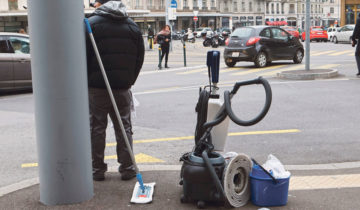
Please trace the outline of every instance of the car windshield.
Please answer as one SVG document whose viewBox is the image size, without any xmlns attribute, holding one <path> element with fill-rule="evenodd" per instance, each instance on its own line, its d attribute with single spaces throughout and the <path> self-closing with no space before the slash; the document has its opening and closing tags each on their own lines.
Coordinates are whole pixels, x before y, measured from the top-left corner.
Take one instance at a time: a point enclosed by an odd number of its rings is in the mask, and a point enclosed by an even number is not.
<svg viewBox="0 0 360 210">
<path fill-rule="evenodd" d="M 241 28 L 237 28 L 231 35 L 233 37 L 246 38 L 250 37 L 253 33 L 254 29 L 253 28 L 243 27 L 239 27 Z"/>
<path fill-rule="evenodd" d="M 295 31 L 295 29 L 293 28 L 284 28 L 284 30 L 289 31 Z"/>
<path fill-rule="evenodd" d="M 323 31 L 323 28 L 312 28 L 312 31 Z"/>
</svg>

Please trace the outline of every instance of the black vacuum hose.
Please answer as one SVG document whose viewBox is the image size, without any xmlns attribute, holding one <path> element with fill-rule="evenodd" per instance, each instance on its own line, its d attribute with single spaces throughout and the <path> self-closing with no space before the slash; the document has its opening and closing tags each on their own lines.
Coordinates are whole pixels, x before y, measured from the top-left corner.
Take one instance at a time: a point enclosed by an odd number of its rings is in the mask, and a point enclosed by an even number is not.
<svg viewBox="0 0 360 210">
<path fill-rule="evenodd" d="M 236 83 L 233 90 L 231 92 L 227 91 L 224 92 L 224 100 L 226 111 L 232 121 L 237 124 L 243 126 L 249 126 L 253 125 L 257 123 L 263 119 L 267 113 L 270 107 L 272 99 L 272 93 L 270 85 L 267 80 L 266 80 L 261 77 L 257 78 L 258 79 L 242 82 Z M 237 94 L 236 93 L 241 86 L 247 85 L 251 85 L 253 84 L 261 84 L 264 86 L 266 97 L 265 104 L 261 112 L 254 118 L 250 120 L 245 121 L 238 118 L 233 112 L 231 106 L 231 95 Z"/>
</svg>

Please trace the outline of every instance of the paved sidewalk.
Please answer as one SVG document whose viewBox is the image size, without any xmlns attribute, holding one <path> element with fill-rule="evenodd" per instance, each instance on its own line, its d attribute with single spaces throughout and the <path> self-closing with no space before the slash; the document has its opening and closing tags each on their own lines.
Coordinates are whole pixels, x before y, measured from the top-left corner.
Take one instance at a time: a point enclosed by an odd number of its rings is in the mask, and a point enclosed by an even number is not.
<svg viewBox="0 0 360 210">
<path fill-rule="evenodd" d="M 106 174 L 106 180 L 102 182 L 94 182 L 94 188 L 95 196 L 90 200 L 80 204 L 56 206 L 51 207 L 43 205 L 39 201 L 39 185 L 37 184 L 0 197 L 0 209 L 143 209 L 166 210 L 197 209 L 195 203 L 184 204 L 180 203 L 180 196 L 182 192 L 182 187 L 178 185 L 179 179 L 179 171 L 146 171 L 142 173 L 145 182 L 156 182 L 154 197 L 152 204 L 130 204 L 130 199 L 136 180 L 126 181 L 121 181 L 118 173 L 114 172 L 110 172 Z M 269 207 L 269 209 L 334 209 L 359 209 L 360 201 L 358 198 L 360 191 L 360 187 L 348 188 L 343 188 L 322 189 L 290 190 L 287 205 L 282 207 Z M 313 175 L 329 175 L 346 174 L 350 175 L 360 174 L 360 168 L 354 169 L 330 170 L 300 171 L 292 171 L 292 178 L 297 177 Z M 258 209 L 262 207 L 252 205 L 250 201 L 248 204 L 240 209 Z M 226 209 L 220 206 L 207 205 L 206 209 Z"/>
</svg>

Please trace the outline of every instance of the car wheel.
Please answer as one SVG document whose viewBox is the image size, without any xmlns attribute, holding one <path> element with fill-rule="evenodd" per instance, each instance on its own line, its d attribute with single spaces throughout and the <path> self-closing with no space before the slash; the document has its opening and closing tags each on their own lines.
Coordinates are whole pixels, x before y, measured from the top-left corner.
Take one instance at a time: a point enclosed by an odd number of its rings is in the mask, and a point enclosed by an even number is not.
<svg viewBox="0 0 360 210">
<path fill-rule="evenodd" d="M 298 49 L 295 54 L 293 60 L 295 64 L 298 64 L 302 62 L 304 55 L 303 51 L 299 49 Z"/>
<path fill-rule="evenodd" d="M 261 68 L 266 66 L 267 62 L 267 55 L 263 52 L 258 52 L 260 53 L 256 56 L 255 60 L 254 64 L 255 62 L 255 66 Z"/>
<path fill-rule="evenodd" d="M 337 44 L 338 44 L 338 40 L 336 36 L 334 36 L 333 40 L 334 38 L 334 43 Z"/>
<path fill-rule="evenodd" d="M 225 61 L 226 66 L 230 67 L 234 67 L 236 63 L 237 62 L 232 61 L 232 62 Z"/>
<path fill-rule="evenodd" d="M 195 43 L 195 38 L 193 38 L 192 41 L 192 43 Z"/>
<path fill-rule="evenodd" d="M 324 42 L 327 42 L 329 40 L 325 39 Z"/>
</svg>

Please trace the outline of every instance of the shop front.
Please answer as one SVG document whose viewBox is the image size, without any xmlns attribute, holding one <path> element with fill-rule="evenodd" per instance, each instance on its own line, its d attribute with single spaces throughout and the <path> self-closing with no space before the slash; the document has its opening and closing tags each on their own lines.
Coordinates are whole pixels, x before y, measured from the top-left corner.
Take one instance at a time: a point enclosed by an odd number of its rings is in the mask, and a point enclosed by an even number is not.
<svg viewBox="0 0 360 210">
<path fill-rule="evenodd" d="M 358 15 L 360 12 L 360 0 L 341 0 L 341 26 L 348 24 L 354 24 L 356 23 L 356 19 Z"/>
</svg>

